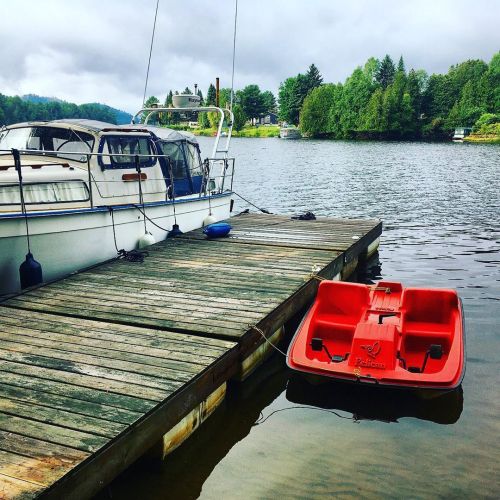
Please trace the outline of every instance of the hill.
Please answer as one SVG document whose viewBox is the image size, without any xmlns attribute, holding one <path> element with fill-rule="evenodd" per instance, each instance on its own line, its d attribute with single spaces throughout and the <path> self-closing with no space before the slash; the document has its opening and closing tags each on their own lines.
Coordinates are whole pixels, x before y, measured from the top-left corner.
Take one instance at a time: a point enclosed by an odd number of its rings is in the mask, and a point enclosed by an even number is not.
<svg viewBox="0 0 500 500">
<path fill-rule="evenodd" d="M 101 103 L 89 103 L 78 105 L 64 101 L 56 97 L 51 97 L 41 96 L 34 94 L 28 94 L 21 96 L 7 96 L 0 94 L 0 125 L 6 125 L 19 122 L 41 120 L 50 120 L 68 118 L 82 118 L 91 119 L 108 122 L 116 124 L 122 124 L 129 123 L 132 117 L 130 114 L 120 110 Z"/>
</svg>

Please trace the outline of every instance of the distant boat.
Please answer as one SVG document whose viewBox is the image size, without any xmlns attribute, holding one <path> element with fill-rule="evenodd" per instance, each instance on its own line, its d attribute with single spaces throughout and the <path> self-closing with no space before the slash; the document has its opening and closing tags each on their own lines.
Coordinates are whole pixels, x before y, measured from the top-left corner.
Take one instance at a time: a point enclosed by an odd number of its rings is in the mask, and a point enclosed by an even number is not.
<svg viewBox="0 0 500 500">
<path fill-rule="evenodd" d="M 463 142 L 464 138 L 468 136 L 472 131 L 472 127 L 457 127 L 455 130 L 452 140 L 455 142 Z"/>
<path fill-rule="evenodd" d="M 279 137 L 282 139 L 299 139 L 302 137 L 300 131 L 297 127 L 286 125 L 282 127 L 281 126 Z"/>
</svg>

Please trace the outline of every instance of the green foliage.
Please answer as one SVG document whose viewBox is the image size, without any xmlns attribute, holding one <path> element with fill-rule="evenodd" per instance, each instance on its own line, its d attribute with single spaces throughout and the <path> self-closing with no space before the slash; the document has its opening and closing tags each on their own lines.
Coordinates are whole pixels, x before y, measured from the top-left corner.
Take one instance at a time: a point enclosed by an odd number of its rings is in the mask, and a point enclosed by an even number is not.
<svg viewBox="0 0 500 500">
<path fill-rule="evenodd" d="M 482 115 L 481 115 L 474 125 L 473 130 L 475 131 L 479 131 L 483 128 L 482 127 L 496 123 L 500 123 L 500 115 L 492 113 L 486 113 Z"/>
<path fill-rule="evenodd" d="M 279 115 L 280 119 L 295 125 L 299 124 L 300 111 L 307 95 L 315 88 L 320 86 L 323 80 L 316 66 L 312 63 L 305 75 L 299 73 L 296 77 L 291 77 L 287 79 L 280 85 L 278 98 L 279 100 Z"/>
<path fill-rule="evenodd" d="M 257 118 L 266 112 L 265 101 L 258 85 L 252 84 L 246 86 L 243 90 L 237 91 L 236 95 L 237 95 L 239 105 L 242 107 L 243 111 L 250 119 Z"/>
<path fill-rule="evenodd" d="M 315 88 L 308 94 L 304 101 L 300 115 L 300 128 L 303 135 L 316 137 L 330 133 L 329 126 L 329 122 L 330 110 L 336 97 L 336 86 L 332 84 L 327 84 Z"/>
<path fill-rule="evenodd" d="M 264 102 L 265 113 L 272 112 L 276 112 L 277 105 L 275 96 L 274 95 L 271 91 L 265 91 L 263 92 L 262 93 L 262 98 Z"/>
<path fill-rule="evenodd" d="M 236 100 L 241 107 L 245 115 L 250 119 L 258 118 L 266 114 L 266 113 L 274 111 L 276 104 L 275 96 L 269 91 L 260 92 L 261 91 L 258 85 L 248 85 L 242 90 L 236 92 Z"/>
<path fill-rule="evenodd" d="M 244 126 L 247 120 L 247 117 L 244 112 L 242 106 L 237 104 L 233 107 L 234 121 L 234 129 L 238 132 L 243 129 Z"/>
<path fill-rule="evenodd" d="M 215 86 L 211 83 L 209 87 L 207 92 L 206 103 L 207 106 L 214 106 L 216 102 L 216 90 Z"/>
<path fill-rule="evenodd" d="M 422 137 L 426 139 L 449 139 L 454 128 L 458 126 L 471 126 L 487 113 L 491 113 L 484 120 L 494 120 L 491 116 L 500 114 L 500 52 L 495 54 L 489 64 L 479 60 L 469 60 L 451 67 L 446 75 L 434 74 L 429 77 L 425 71 L 411 69 L 406 71 L 404 60 L 401 55 L 396 69 L 390 56 L 386 55 L 381 62 L 371 57 L 363 67 L 356 68 L 343 84 L 331 85 L 321 85 L 320 89 L 308 90 L 306 74 L 288 78 L 281 84 L 279 92 L 279 116 L 283 120 L 296 124 L 300 115 L 300 128 L 305 135 L 316 137 L 326 136 L 336 138 L 414 139 Z M 479 123 L 476 127 L 487 126 L 492 127 L 494 123 Z"/>
<path fill-rule="evenodd" d="M 313 64 L 311 64 L 306 74 L 306 77 L 308 81 L 309 91 L 321 85 L 323 81 L 323 79 L 317 67 Z"/>
<path fill-rule="evenodd" d="M 399 61 L 398 60 L 397 72 L 407 73 L 406 72 L 403 56 L 401 54 Z"/>
<path fill-rule="evenodd" d="M 128 114 L 105 105 L 97 103 L 78 105 L 55 99 L 29 95 L 22 98 L 15 96 L 11 97 L 0 94 L 0 126 L 27 121 L 48 120 L 52 120 L 70 118 L 79 118 L 96 120 L 115 124 L 119 121 L 122 123 L 128 122 L 132 116 Z"/>
<path fill-rule="evenodd" d="M 387 54 L 381 62 L 376 75 L 376 80 L 384 89 L 393 82 L 396 71 L 394 64 L 390 56 Z"/>
<path fill-rule="evenodd" d="M 231 89 L 229 88 L 221 88 L 219 92 L 219 105 L 222 109 L 223 108 L 229 107 L 231 95 Z"/>
</svg>

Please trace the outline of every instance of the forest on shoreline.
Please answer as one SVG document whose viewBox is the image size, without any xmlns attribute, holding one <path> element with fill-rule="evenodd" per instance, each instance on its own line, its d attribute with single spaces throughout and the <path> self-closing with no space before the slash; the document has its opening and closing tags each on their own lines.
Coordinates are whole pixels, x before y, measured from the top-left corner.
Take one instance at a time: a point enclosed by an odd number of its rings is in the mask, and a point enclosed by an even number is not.
<svg viewBox="0 0 500 500">
<path fill-rule="evenodd" d="M 128 123 L 131 118 L 130 114 L 103 104 L 97 103 L 91 103 L 78 105 L 50 97 L 44 97 L 32 94 L 21 96 L 7 96 L 0 93 L 0 126 L 31 121 L 47 121 L 61 119 L 69 119 L 78 118 L 96 120 L 115 124 L 122 123 Z"/>
<path fill-rule="evenodd" d="M 427 74 L 424 70 L 406 69 L 403 56 L 396 65 L 388 54 L 381 61 L 372 57 L 362 66 L 357 67 L 344 83 L 325 83 L 317 67 L 312 63 L 306 73 L 286 78 L 280 85 L 277 97 L 269 90 L 262 91 L 255 83 L 233 93 L 234 129 L 239 131 L 257 123 L 263 117 L 274 113 L 280 121 L 298 126 L 305 137 L 342 139 L 415 140 L 448 140 L 457 126 L 473 127 L 476 133 L 495 142 L 500 141 L 500 51 L 487 63 L 479 59 L 470 60 L 451 66 L 447 74 Z M 114 123 L 126 123 L 131 119 L 129 114 L 99 103 L 78 105 L 50 98 L 32 95 L 11 97 L 0 94 L 0 125 L 37 120 L 49 120 L 65 118 L 85 118 Z M 147 99 L 146 106 L 157 105 L 172 106 L 172 95 L 193 93 L 187 86 L 182 92 L 169 90 L 163 102 L 153 95 Z M 210 130 L 216 126 L 217 117 L 202 112 L 197 120 L 201 129 Z M 204 99 L 201 90 L 196 90 L 204 105 L 216 105 L 216 87 L 211 83 Z M 159 117 L 159 125 L 178 126 L 178 116 L 165 114 Z M 230 88 L 221 88 L 218 102 L 223 108 L 229 104 L 231 93 Z M 266 134 L 247 134 L 251 136 L 266 136 Z"/>
<path fill-rule="evenodd" d="M 388 55 L 381 61 L 371 57 L 363 67 L 356 68 L 343 84 L 319 83 L 305 94 L 296 91 L 295 100 L 287 95 L 294 86 L 300 88 L 300 80 L 307 79 L 307 74 L 288 79 L 280 87 L 280 116 L 299 126 L 303 134 L 310 137 L 326 137 L 340 139 L 417 139 L 438 140 L 449 139 L 457 126 L 474 127 L 476 132 L 500 136 L 500 52 L 497 52 L 488 64 L 481 60 L 469 60 L 451 67 L 447 74 L 433 74 L 429 76 L 422 70 L 406 70 L 402 56 L 396 66 Z M 292 102 L 292 106 L 282 106 L 287 102 Z"/>
</svg>

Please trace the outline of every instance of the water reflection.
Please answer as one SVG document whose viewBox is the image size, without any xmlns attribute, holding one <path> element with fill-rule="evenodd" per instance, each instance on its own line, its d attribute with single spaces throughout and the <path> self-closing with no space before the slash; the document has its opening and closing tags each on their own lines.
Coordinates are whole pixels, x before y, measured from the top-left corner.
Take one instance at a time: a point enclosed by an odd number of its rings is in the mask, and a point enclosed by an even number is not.
<svg viewBox="0 0 500 500">
<path fill-rule="evenodd" d="M 413 417 L 441 424 L 452 424 L 458 421 L 463 409 L 463 392 L 461 386 L 453 391 L 430 391 L 374 387 L 369 387 L 344 382 L 326 381 L 319 383 L 312 382 L 302 375 L 291 375 L 288 381 L 286 391 L 286 397 L 288 401 L 298 404 L 333 410 L 338 410 L 350 413 L 355 421 L 368 420 L 376 420 L 384 422 L 395 422 L 404 417 Z"/>
</svg>

